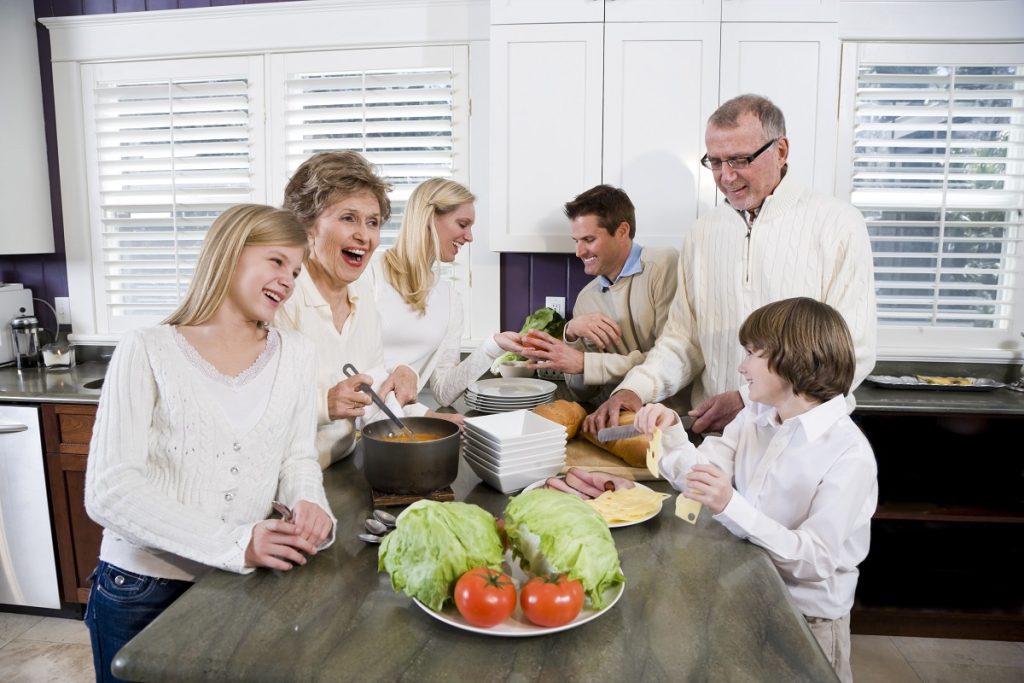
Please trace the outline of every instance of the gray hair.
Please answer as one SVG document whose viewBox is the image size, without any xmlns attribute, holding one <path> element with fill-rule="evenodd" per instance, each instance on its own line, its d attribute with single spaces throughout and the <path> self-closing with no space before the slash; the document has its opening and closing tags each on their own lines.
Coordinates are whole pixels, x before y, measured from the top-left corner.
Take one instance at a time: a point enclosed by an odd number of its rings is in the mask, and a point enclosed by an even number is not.
<svg viewBox="0 0 1024 683">
<path fill-rule="evenodd" d="M 740 117 L 748 113 L 755 115 L 761 123 L 766 139 L 772 140 L 786 136 L 785 120 L 782 111 L 768 98 L 754 94 L 744 94 L 733 98 L 722 104 L 709 118 L 708 124 L 716 127 L 730 129 L 738 126 Z"/>
</svg>

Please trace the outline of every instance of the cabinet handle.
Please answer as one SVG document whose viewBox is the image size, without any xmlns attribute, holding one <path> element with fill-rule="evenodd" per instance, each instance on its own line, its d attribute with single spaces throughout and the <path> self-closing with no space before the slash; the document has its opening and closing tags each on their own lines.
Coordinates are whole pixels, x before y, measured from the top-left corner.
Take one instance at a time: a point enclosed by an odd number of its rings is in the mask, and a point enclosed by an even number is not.
<svg viewBox="0 0 1024 683">
<path fill-rule="evenodd" d="M 7 425 L 0 425 L 0 434 L 16 433 L 28 430 L 28 426 L 20 424 L 9 424 Z"/>
</svg>

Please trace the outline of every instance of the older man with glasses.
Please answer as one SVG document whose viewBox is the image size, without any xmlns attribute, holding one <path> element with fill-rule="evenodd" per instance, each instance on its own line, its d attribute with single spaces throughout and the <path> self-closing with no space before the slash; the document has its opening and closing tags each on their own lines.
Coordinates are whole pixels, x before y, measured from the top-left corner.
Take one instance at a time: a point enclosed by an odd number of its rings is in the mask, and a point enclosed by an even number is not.
<svg viewBox="0 0 1024 683">
<path fill-rule="evenodd" d="M 828 303 L 844 316 L 855 341 L 857 364 L 853 388 L 870 372 L 875 362 L 876 320 L 872 254 L 864 218 L 851 204 L 812 191 L 786 175 L 789 146 L 783 113 L 769 99 L 756 95 L 742 95 L 723 104 L 708 120 L 703 166 L 711 171 L 725 201 L 694 224 L 685 237 L 679 261 L 678 288 L 661 335 L 642 363 L 631 370 L 606 402 L 583 425 L 590 433 L 617 423 L 619 411 L 637 410 L 645 403 L 661 401 L 690 384 L 694 433 L 719 432 L 735 417 L 747 399 L 737 370 L 743 353 L 737 338 L 740 325 L 753 310 L 776 300 L 804 296 Z"/>
</svg>

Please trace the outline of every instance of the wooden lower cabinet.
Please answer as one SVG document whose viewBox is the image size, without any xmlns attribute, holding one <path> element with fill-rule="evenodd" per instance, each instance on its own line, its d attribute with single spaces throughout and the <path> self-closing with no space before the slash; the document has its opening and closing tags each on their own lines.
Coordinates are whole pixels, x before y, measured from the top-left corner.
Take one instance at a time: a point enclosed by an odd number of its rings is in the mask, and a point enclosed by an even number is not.
<svg viewBox="0 0 1024 683">
<path fill-rule="evenodd" d="M 88 517 L 84 503 L 85 476 L 88 450 L 97 408 L 93 405 L 61 404 L 43 404 L 42 409 L 46 467 L 50 490 L 52 513 L 58 552 L 62 598 L 69 603 L 86 603 L 89 595 L 89 578 L 98 561 L 102 528 Z"/>
</svg>

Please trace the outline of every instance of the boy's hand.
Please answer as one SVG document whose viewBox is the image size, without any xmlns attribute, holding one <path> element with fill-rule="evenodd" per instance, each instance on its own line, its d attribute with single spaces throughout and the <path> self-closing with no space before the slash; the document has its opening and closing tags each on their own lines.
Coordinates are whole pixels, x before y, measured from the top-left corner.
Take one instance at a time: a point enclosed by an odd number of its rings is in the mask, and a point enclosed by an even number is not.
<svg viewBox="0 0 1024 683">
<path fill-rule="evenodd" d="M 731 500 L 733 493 L 731 478 L 716 466 L 709 464 L 699 464 L 694 466 L 686 476 L 687 490 L 682 494 L 687 498 L 700 502 L 704 505 L 714 514 L 718 514 L 722 512 Z"/>
<path fill-rule="evenodd" d="M 660 428 L 663 430 L 675 424 L 679 423 L 679 417 L 675 412 L 661 404 L 655 403 L 644 405 L 636 414 L 634 420 L 633 425 L 645 435 L 649 437 L 653 435 L 655 428 Z"/>
</svg>

